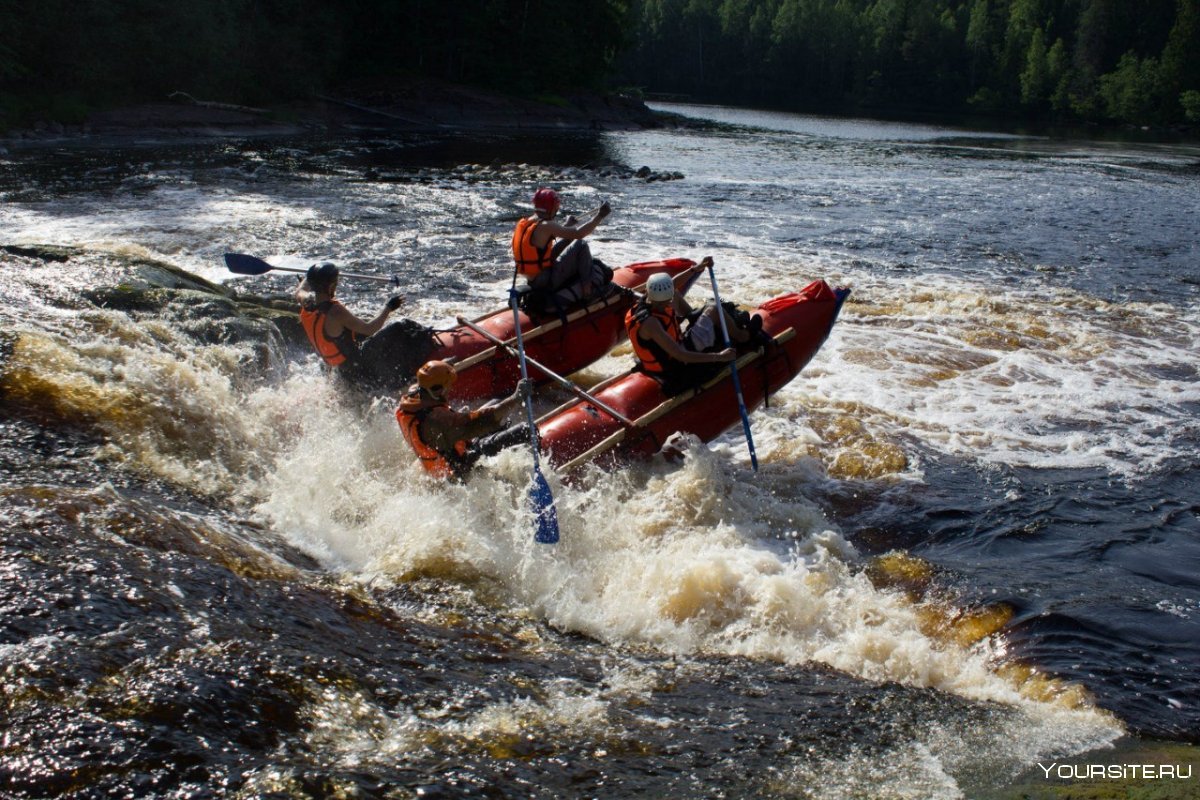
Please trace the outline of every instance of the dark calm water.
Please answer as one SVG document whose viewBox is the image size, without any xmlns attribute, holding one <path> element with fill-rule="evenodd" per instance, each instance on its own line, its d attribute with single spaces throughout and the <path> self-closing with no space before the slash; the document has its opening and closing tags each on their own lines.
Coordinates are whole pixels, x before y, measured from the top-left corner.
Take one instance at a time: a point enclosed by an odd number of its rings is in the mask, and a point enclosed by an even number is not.
<svg viewBox="0 0 1200 800">
<path fill-rule="evenodd" d="M 669 110 L 714 121 L 709 127 L 587 136 L 419 136 L 20 149 L 0 158 L 2 245 L 64 244 L 86 252 L 61 263 L 7 253 L 0 343 L 2 556 L 0 791 L 19 797 L 460 797 L 999 797 L 1049 764 L 1147 759 L 1192 764 L 1200 731 L 1200 336 L 1200 147 L 1033 138 L 919 126 L 672 105 Z M 135 260 L 148 256 L 224 282 L 221 253 L 240 250 L 294 268 L 327 258 L 353 270 L 400 276 L 409 316 L 437 325 L 499 306 L 509 282 L 508 233 L 537 185 L 556 185 L 575 214 L 609 199 L 616 211 L 595 235 L 594 252 L 611 265 L 667 256 L 715 257 L 723 296 L 748 306 L 821 277 L 854 291 L 818 359 L 753 419 L 761 472 L 752 477 L 738 431 L 671 464 L 657 462 L 554 487 L 564 538 L 554 549 L 535 545 L 522 506 L 529 455 L 508 451 L 465 486 L 431 486 L 421 478 L 396 431 L 390 400 L 347 405 L 308 357 L 224 339 L 187 309 L 106 309 L 94 289 L 136 279 Z M 286 293 L 295 279 L 281 274 L 233 281 L 243 291 Z M 387 294 L 344 281 L 351 306 L 373 314 Z M 621 349 L 579 376 L 592 382 L 625 367 L 630 353 Z M 1196 778 L 1148 787 L 1184 797 L 1200 788 Z M 647 181 L 628 177 L 640 165 L 684 179 Z"/>
</svg>

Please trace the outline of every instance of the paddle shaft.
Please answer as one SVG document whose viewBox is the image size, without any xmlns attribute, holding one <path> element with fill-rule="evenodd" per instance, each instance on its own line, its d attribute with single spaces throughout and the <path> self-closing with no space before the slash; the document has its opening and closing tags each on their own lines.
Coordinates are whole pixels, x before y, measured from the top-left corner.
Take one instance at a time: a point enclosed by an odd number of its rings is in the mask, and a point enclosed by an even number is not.
<svg viewBox="0 0 1200 800">
<path fill-rule="evenodd" d="M 522 380 L 528 380 L 527 358 L 524 351 L 522 335 L 519 320 L 519 313 L 514 293 L 510 302 L 513 312 L 516 328 L 517 352 Z M 531 398 L 527 397 L 525 403 L 528 421 L 531 431 L 531 446 L 535 468 L 539 466 L 538 457 L 538 445 L 536 433 L 536 427 Z"/>
<path fill-rule="evenodd" d="M 525 404 L 530 432 L 530 441 L 533 460 L 533 473 L 534 482 L 530 492 L 530 501 L 537 516 L 537 530 L 535 534 L 535 541 L 546 544 L 556 543 L 559 538 L 557 515 L 549 486 L 540 469 L 538 436 L 531 398 L 527 394 Z M 517 342 L 517 352 L 522 380 L 528 380 L 528 373 L 519 316 L 516 290 L 510 290 L 510 304 L 513 313 Z"/>
<path fill-rule="evenodd" d="M 339 277 L 346 277 L 364 280 L 368 280 L 395 285 L 399 285 L 399 279 L 397 276 L 385 277 L 339 271 Z M 272 266 L 272 270 L 305 274 L 308 269 L 291 268 Z"/>
<path fill-rule="evenodd" d="M 667 400 L 636 419 L 631 429 L 623 428 L 617 431 L 587 451 L 559 466 L 560 471 L 568 472 L 619 444 L 624 440 L 630 430 L 646 429 L 655 422 L 680 406 L 724 380 L 723 372 L 706 383 Z M 764 355 L 762 349 L 741 355 L 736 361 L 744 367 Z M 789 328 L 774 339 L 781 344 L 788 341 L 796 335 L 795 329 Z M 543 422 L 571 405 L 570 404 L 545 416 Z M 630 372 L 610 379 L 614 383 L 626 377 Z"/>
<path fill-rule="evenodd" d="M 732 380 L 744 431 L 745 438 L 747 442 L 753 471 L 757 472 L 758 467 L 756 451 L 751 431 L 748 413 L 745 404 L 737 367 L 736 359 L 730 363 Z M 712 289 L 725 347 L 728 348 L 732 346 L 719 293 L 714 267 L 710 263 L 709 270 Z"/>
<path fill-rule="evenodd" d="M 237 253 L 226 253 L 224 259 L 228 269 L 236 274 L 249 275 L 260 275 L 270 271 L 280 271 L 306 274 L 308 270 L 304 269 L 275 266 L 255 256 Z M 397 276 L 385 277 L 339 271 L 340 276 L 399 285 L 399 280 Z"/>
<path fill-rule="evenodd" d="M 565 388 L 604 411 L 617 420 L 627 426 L 633 426 L 633 422 L 568 379 L 558 374 L 530 356 L 526 353 L 523 360 L 532 365 L 561 386 Z M 459 316 L 458 321 L 511 354 L 520 354 L 517 350 L 493 334 L 463 318 Z M 522 335 L 518 325 L 518 336 Z M 523 369 L 522 376 L 526 377 Z"/>
<path fill-rule="evenodd" d="M 609 295 L 600 300 L 582 308 L 574 310 L 564 317 L 559 317 L 539 325 L 524 334 L 525 342 L 529 340 L 609 307 L 621 300 L 618 295 Z M 462 369 L 474 366 L 492 357 L 499 345 L 479 351 L 455 363 L 456 368 Z M 646 281 L 625 288 L 632 292 L 637 292 L 644 289 Z M 471 321 L 479 323 L 489 319 L 493 314 L 486 314 Z M 502 346 L 512 346 L 516 338 L 503 341 Z M 515 287 L 517 274 L 514 270 L 513 290 Z M 676 279 L 688 271 L 672 276 Z M 685 286 L 681 291 L 685 291 L 690 287 Z"/>
</svg>

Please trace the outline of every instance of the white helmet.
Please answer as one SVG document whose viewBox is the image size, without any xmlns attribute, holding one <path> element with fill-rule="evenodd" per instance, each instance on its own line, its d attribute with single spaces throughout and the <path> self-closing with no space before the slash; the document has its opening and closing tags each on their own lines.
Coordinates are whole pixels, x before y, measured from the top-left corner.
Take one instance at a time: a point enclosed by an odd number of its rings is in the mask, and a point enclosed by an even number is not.
<svg viewBox="0 0 1200 800">
<path fill-rule="evenodd" d="M 663 302 L 673 299 L 675 288 L 672 277 L 667 273 L 663 272 L 652 275 L 648 280 L 646 284 L 646 293 L 647 299 L 651 302 Z"/>
</svg>

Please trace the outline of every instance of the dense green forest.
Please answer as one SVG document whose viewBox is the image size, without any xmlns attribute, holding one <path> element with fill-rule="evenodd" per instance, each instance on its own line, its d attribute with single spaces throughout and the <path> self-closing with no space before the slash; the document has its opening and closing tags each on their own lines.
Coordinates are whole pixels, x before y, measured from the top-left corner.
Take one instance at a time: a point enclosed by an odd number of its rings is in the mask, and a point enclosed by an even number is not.
<svg viewBox="0 0 1200 800">
<path fill-rule="evenodd" d="M 270 105 L 361 80 L 396 81 L 418 76 L 526 95 L 553 94 L 576 88 L 602 88 L 616 53 L 624 44 L 629 4 L 607 0 L 456 0 L 342 0 L 95 0 L 0 0 L 0 129 L 39 114 L 67 121 L 97 107 L 164 98 L 178 90 L 199 98 L 254 105 Z"/>
<path fill-rule="evenodd" d="M 685 95 L 696 100 L 806 110 L 975 112 L 1012 117 L 1167 124 L 1200 122 L 1200 0 L 458 0 L 345 0 L 336 4 L 319 0 L 0 0 L 0 130 L 41 117 L 73 122 L 94 108 L 164 98 L 174 90 L 227 102 L 268 105 L 363 81 L 445 80 L 528 96 L 618 86 Z"/>
<path fill-rule="evenodd" d="M 700 100 L 785 108 L 971 112 L 1019 117 L 1163 124 L 1200 121 L 1200 0 L 636 0 L 630 22 L 638 34 L 624 71 L 655 91 L 685 94 Z"/>
</svg>

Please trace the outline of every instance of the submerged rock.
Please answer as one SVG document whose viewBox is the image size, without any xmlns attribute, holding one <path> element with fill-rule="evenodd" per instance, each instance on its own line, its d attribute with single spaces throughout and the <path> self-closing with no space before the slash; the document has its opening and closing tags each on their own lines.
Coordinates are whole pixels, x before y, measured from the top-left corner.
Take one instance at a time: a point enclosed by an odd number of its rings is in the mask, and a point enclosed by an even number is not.
<svg viewBox="0 0 1200 800">
<path fill-rule="evenodd" d="M 57 262 L 62 263 L 67 261 L 74 255 L 78 254 L 78 249 L 51 245 L 37 245 L 31 246 L 5 245 L 0 249 L 12 255 L 49 262 Z"/>
<path fill-rule="evenodd" d="M 0 257 L 11 285 L 13 302 L 0 309 L 0 416 L 26 420 L 46 429 L 84 431 L 98 449 L 90 458 L 128 464 L 133 472 L 161 477 L 205 496 L 232 492 L 243 478 L 261 473 L 270 443 L 256 426 L 262 421 L 245 412 L 246 398 L 256 390 L 285 376 L 295 353 L 310 351 L 295 312 L 283 298 L 246 298 L 170 264 L 151 259 L 81 249 L 32 247 Z"/>
<path fill-rule="evenodd" d="M 38 245 L 18 246 L 3 246 L 4 251 L 20 257 L 25 266 L 37 267 L 37 262 L 60 264 L 79 263 L 81 269 L 89 268 L 98 261 L 106 268 L 95 273 L 102 276 L 116 274 L 118 282 L 82 289 L 77 296 L 87 306 L 123 313 L 142 323 L 155 319 L 163 321 L 201 345 L 226 344 L 247 345 L 254 354 L 254 369 L 257 373 L 275 364 L 281 356 L 294 348 L 308 348 L 293 300 L 281 297 L 267 298 L 240 294 L 230 287 L 218 285 L 167 262 L 150 258 L 112 253 L 98 253 L 79 248 Z M 52 302 L 80 308 L 60 293 Z"/>
<path fill-rule="evenodd" d="M 449 170 L 434 169 L 422 167 L 408 174 L 394 173 L 390 177 L 396 181 L 410 180 L 422 183 L 443 183 L 453 180 L 472 184 L 481 183 L 497 183 L 530 182 L 549 185 L 593 180 L 598 177 L 641 181 L 646 182 L 680 180 L 686 177 L 681 171 L 656 171 L 645 165 L 635 169 L 625 165 L 614 163 L 587 164 L 580 167 L 533 166 L 523 163 L 516 164 L 496 162 L 487 165 L 477 164 L 461 164 Z"/>
</svg>

